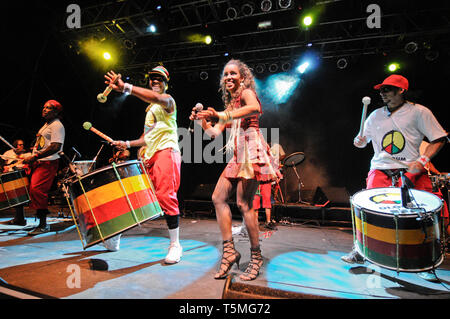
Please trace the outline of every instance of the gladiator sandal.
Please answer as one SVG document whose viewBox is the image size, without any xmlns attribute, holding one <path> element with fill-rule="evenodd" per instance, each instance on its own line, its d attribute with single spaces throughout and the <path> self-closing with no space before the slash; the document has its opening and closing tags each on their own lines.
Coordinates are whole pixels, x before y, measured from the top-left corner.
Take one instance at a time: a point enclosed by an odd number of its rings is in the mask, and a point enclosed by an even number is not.
<svg viewBox="0 0 450 319">
<path fill-rule="evenodd" d="M 223 241 L 223 253 L 220 267 L 219 271 L 215 274 L 214 278 L 217 279 L 223 279 L 227 277 L 228 273 L 232 267 L 234 263 L 236 263 L 238 268 L 239 268 L 239 263 L 241 256 L 239 252 L 235 250 L 234 244 L 234 240 L 225 240 L 227 241 Z"/>
<path fill-rule="evenodd" d="M 259 246 L 256 248 L 251 248 L 251 259 L 244 273 L 239 277 L 240 279 L 245 281 L 249 281 L 253 280 L 257 278 L 260 272 L 261 268 L 263 264 L 263 257 L 262 257 L 260 248 Z"/>
</svg>

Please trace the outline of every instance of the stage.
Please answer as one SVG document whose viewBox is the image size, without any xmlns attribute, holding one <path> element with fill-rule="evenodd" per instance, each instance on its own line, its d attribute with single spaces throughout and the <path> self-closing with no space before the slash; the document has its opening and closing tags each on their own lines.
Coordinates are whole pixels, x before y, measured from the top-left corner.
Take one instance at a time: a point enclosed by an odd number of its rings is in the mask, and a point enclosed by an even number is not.
<svg viewBox="0 0 450 319">
<path fill-rule="evenodd" d="M 147 222 L 124 233 L 121 240 L 121 250 L 109 253 L 101 244 L 83 250 L 77 231 L 65 208 L 50 207 L 52 215 L 47 218 L 51 227 L 50 232 L 33 237 L 27 236 L 27 231 L 38 223 L 30 212 L 26 211 L 27 227 L 0 225 L 0 298 L 47 299 L 177 299 L 181 301 L 205 299 L 209 300 L 230 299 L 271 299 L 278 298 L 303 299 L 450 299 L 450 265 L 448 254 L 435 273 L 441 282 L 434 283 L 424 280 L 416 274 L 387 270 L 367 262 L 361 265 L 343 263 L 339 258 L 351 250 L 353 237 L 351 225 L 326 223 L 324 219 L 283 217 L 279 221 L 277 230 L 269 231 L 260 227 L 260 238 L 264 263 L 261 275 L 255 281 L 243 282 L 238 277 L 245 269 L 249 261 L 249 242 L 247 237 L 238 231 L 241 222 L 238 218 L 234 218 L 235 241 L 237 250 L 242 254 L 240 269 L 233 268 L 229 280 L 215 280 L 213 276 L 220 263 L 222 249 L 218 225 L 212 216 L 201 211 L 184 213 L 181 219 L 180 234 L 184 254 L 180 263 L 168 266 L 163 262 L 169 243 L 165 220 L 161 218 Z M 1 211 L 0 222 L 12 217 L 12 210 Z"/>
</svg>

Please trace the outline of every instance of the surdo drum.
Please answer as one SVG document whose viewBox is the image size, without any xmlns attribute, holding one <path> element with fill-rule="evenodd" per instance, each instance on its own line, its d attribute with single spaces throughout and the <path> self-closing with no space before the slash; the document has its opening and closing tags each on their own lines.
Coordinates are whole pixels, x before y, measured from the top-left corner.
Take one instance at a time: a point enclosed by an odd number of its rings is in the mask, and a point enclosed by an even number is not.
<svg viewBox="0 0 450 319">
<path fill-rule="evenodd" d="M 439 214 L 443 204 L 440 198 L 428 192 L 412 189 L 408 190 L 413 204 L 411 208 L 402 207 L 400 188 L 389 187 L 387 188 L 376 188 L 359 191 L 351 197 L 352 219 L 353 224 L 354 246 L 361 255 L 370 262 L 388 269 L 407 272 L 420 272 L 434 269 L 442 263 L 444 257 L 441 244 L 439 221 Z"/>
<path fill-rule="evenodd" d="M 29 182 L 24 169 L 21 170 L 13 171 L 5 173 L 0 175 L 0 210 L 7 209 L 16 206 L 26 204 L 30 202 L 30 198 L 28 190 Z"/>
<path fill-rule="evenodd" d="M 143 164 L 139 161 L 127 161 L 122 163 L 109 165 L 77 178 L 70 186 L 71 199 L 74 208 L 73 217 L 81 239 L 84 249 L 99 243 L 138 225 L 143 222 L 162 216 L 163 214 L 154 192 L 153 186 L 145 171 Z"/>
</svg>

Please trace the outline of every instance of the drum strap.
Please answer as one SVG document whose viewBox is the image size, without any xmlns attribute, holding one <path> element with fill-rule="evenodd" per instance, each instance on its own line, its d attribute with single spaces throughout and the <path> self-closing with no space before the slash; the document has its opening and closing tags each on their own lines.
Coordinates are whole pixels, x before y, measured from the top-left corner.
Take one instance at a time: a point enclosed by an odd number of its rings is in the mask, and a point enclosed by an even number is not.
<svg viewBox="0 0 450 319">
<path fill-rule="evenodd" d="M 382 172 L 392 179 L 392 186 L 396 186 L 397 185 L 400 178 L 401 178 L 401 174 L 403 171 L 403 173 L 407 171 L 406 169 L 395 169 L 391 170 L 389 169 L 387 170 L 381 170 L 381 172 Z M 406 183 L 406 185 L 410 188 L 414 188 L 415 186 L 412 182 L 408 177 L 404 175 Z"/>
</svg>

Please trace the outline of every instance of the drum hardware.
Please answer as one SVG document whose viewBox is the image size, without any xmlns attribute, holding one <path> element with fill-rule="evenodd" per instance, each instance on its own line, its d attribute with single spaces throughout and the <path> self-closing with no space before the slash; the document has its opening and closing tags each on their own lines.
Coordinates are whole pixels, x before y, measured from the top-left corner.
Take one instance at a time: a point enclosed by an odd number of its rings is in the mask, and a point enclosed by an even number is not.
<svg viewBox="0 0 450 319">
<path fill-rule="evenodd" d="M 104 144 L 102 144 L 99 150 L 96 155 L 92 161 L 92 163 L 88 170 L 89 173 L 93 167 L 93 164 L 94 166 L 96 162 L 98 157 L 104 146 Z"/>
<path fill-rule="evenodd" d="M 305 156 L 303 152 L 295 152 L 286 157 L 283 162 L 283 166 L 288 167 L 292 167 L 296 175 L 298 182 L 298 199 L 297 203 L 301 203 L 310 205 L 310 203 L 302 201 L 301 193 L 301 189 L 304 185 L 296 168 L 296 166 L 303 162 L 305 158 Z"/>
</svg>

